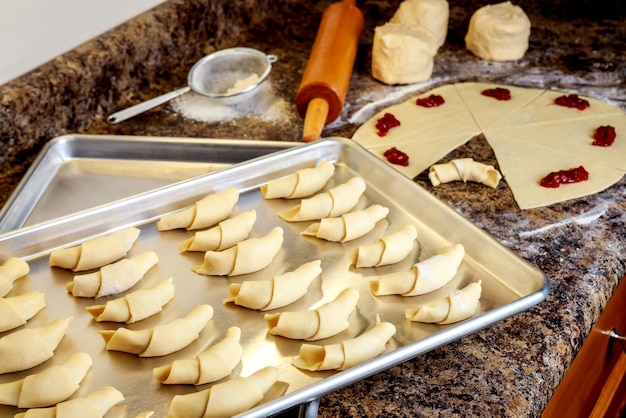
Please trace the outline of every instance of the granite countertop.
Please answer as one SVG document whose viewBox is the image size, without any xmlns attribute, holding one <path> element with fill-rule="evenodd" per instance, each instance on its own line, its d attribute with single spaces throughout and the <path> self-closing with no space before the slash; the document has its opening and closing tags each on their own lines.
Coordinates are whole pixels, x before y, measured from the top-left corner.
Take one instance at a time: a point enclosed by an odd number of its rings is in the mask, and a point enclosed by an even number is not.
<svg viewBox="0 0 626 418">
<path fill-rule="evenodd" d="M 0 204 L 4 204 L 46 141 L 65 133 L 264 139 L 289 142 L 301 138 L 302 120 L 295 114 L 295 94 L 323 10 L 330 2 L 250 0 L 213 1 L 205 0 L 172 0 L 0 87 Z M 320 398 L 320 417 L 355 416 L 539 416 L 626 270 L 626 241 L 623 234 L 626 221 L 626 179 L 594 196 L 532 210 L 520 211 L 505 183 L 493 191 L 476 184 L 452 184 L 434 189 L 423 174 L 415 180 L 526 260 L 535 264 L 547 274 L 552 290 L 547 300 L 528 310 L 457 341 Z M 519 62 L 493 63 L 481 61 L 465 50 L 463 40 L 471 13 L 487 1 L 450 0 L 450 22 L 448 38 L 436 58 L 433 76 L 427 83 L 405 87 L 384 86 L 370 78 L 369 65 L 373 29 L 390 18 L 399 3 L 365 0 L 357 2 L 367 18 L 343 115 L 324 130 L 323 136 L 349 136 L 373 111 L 440 84 L 473 80 L 561 90 L 594 97 L 626 109 L 626 56 L 624 52 L 626 4 L 619 0 L 519 0 L 533 24 L 529 51 Z M 247 105 L 247 114 L 209 122 L 191 117 L 192 104 L 181 100 L 114 126 L 106 123 L 107 114 L 186 84 L 187 69 L 198 59 L 211 51 L 234 46 L 254 47 L 277 56 L 264 98 Z M 495 164 L 495 155 L 480 136 L 454 151 L 452 156 L 468 156 Z"/>
</svg>

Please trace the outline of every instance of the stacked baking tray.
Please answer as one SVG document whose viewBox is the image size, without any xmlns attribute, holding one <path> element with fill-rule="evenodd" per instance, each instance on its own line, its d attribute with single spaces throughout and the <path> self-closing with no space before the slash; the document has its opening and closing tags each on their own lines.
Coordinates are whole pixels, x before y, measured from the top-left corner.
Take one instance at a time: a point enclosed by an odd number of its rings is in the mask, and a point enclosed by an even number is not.
<svg viewBox="0 0 626 418">
<path fill-rule="evenodd" d="M 280 379 L 260 404 L 243 415 L 251 417 L 266 417 L 318 398 L 324 394 L 379 372 L 515 314 L 545 299 L 550 288 L 543 273 L 505 248 L 490 236 L 394 169 L 348 139 L 330 138 L 312 144 L 288 147 L 218 170 L 142 192 L 125 196 L 102 196 L 103 204 L 87 207 L 77 213 L 69 206 L 64 216 L 0 235 L 0 259 L 16 256 L 27 259 L 31 267 L 29 278 L 15 283 L 14 294 L 37 288 L 45 292 L 49 306 L 26 326 L 32 326 L 72 315 L 74 319 L 54 358 L 31 372 L 61 361 L 77 350 L 87 351 L 94 360 L 93 368 L 78 394 L 87 393 L 100 385 L 112 385 L 125 394 L 126 401 L 111 413 L 132 417 L 140 411 L 155 410 L 157 416 L 165 416 L 172 396 L 205 388 L 159 385 L 152 377 L 152 368 L 171 363 L 174 359 L 191 357 L 221 339 L 230 325 L 242 328 L 243 359 L 234 373 L 246 376 L 266 365 L 280 368 Z M 130 354 L 106 351 L 97 330 L 117 328 L 118 324 L 96 324 L 84 310 L 95 301 L 72 298 L 65 289 L 65 283 L 72 279 L 71 273 L 49 268 L 47 255 L 52 250 L 131 225 L 141 228 L 141 234 L 131 253 L 149 250 L 157 252 L 160 262 L 136 287 L 148 287 L 158 280 L 173 277 L 176 288 L 175 298 L 158 314 L 128 328 L 143 329 L 183 316 L 194 306 L 207 302 L 215 308 L 215 315 L 198 340 L 179 352 L 160 358 L 138 358 Z M 281 310 L 308 309 L 333 298 L 345 287 L 354 287 L 361 295 L 356 310 L 350 317 L 350 327 L 339 335 L 316 343 L 329 344 L 358 335 L 374 325 L 377 316 L 396 325 L 397 332 L 381 356 L 342 372 L 304 373 L 290 364 L 298 353 L 301 342 L 268 335 L 263 313 L 222 303 L 230 283 L 268 278 L 315 259 L 322 259 L 323 274 L 310 285 L 308 295 Z M 162 216 L 191 205 L 203 196 L 235 186 L 241 192 L 236 211 L 257 210 L 257 220 L 252 235 L 262 236 L 275 226 L 283 227 L 285 239 L 282 249 L 271 264 L 260 272 L 232 278 L 199 276 L 191 271 L 191 267 L 202 263 L 202 254 L 180 255 L 177 244 L 194 233 L 184 230 L 157 232 L 154 222 Z M 368 187 L 357 207 L 377 203 L 390 208 L 389 216 L 367 235 L 349 243 L 330 243 L 300 235 L 310 222 L 286 223 L 275 214 L 299 203 L 285 200 L 265 201 L 258 188 L 270 180 L 290 174 L 301 168 L 314 166 L 324 159 L 335 164 L 337 169 L 328 187 L 344 182 L 352 176 L 362 176 Z M 399 296 L 373 297 L 369 290 L 369 279 L 384 273 L 410 269 L 413 263 L 434 255 L 441 246 L 462 243 L 467 253 L 457 275 L 444 288 L 427 295 L 406 298 Z M 409 322 L 403 317 L 406 307 L 414 307 L 481 279 L 483 290 L 478 314 L 463 322 L 444 326 Z M 369 269 L 355 269 L 346 255 L 359 245 L 372 242 L 387 229 L 395 229 L 407 223 L 415 225 L 419 233 L 417 246 L 409 257 L 396 265 Z M 138 160 L 159 165 L 159 155 L 148 153 Z M 0 383 L 25 376 L 28 371 L 0 377 Z M 40 189 L 44 196 L 52 189 L 64 188 L 58 184 Z M 81 199 L 72 192 L 65 191 L 68 200 Z M 5 406 L 0 413 L 16 411 Z"/>
</svg>

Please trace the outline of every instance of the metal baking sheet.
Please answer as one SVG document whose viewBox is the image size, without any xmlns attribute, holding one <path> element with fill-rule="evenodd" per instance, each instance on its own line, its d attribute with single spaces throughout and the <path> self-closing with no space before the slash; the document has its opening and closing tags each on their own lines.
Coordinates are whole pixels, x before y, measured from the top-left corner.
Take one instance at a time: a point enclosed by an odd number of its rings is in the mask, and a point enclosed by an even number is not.
<svg viewBox="0 0 626 418">
<path fill-rule="evenodd" d="M 42 150 L 40 154 L 0 212 L 0 233 L 35 224 L 133 195 L 224 168 L 234 164 L 294 146 L 300 143 L 271 141 L 185 138 L 96 135 L 75 135 L 62 136 L 52 139 Z"/>
<path fill-rule="evenodd" d="M 131 417 L 141 411 L 154 410 L 157 417 L 165 416 L 172 397 L 209 387 L 159 385 L 152 377 L 152 368 L 170 363 L 175 359 L 192 357 L 223 337 L 227 328 L 236 325 L 242 329 L 243 359 L 233 374 L 247 376 L 268 364 L 280 368 L 280 379 L 260 404 L 241 416 L 266 417 L 307 402 L 476 331 L 544 300 L 550 287 L 542 272 L 507 249 L 490 236 L 414 183 L 352 141 L 340 138 L 328 139 L 285 150 L 109 204 L 8 233 L 0 236 L 0 261 L 12 256 L 24 257 L 32 267 L 29 277 L 15 281 L 12 295 L 36 289 L 45 291 L 48 306 L 25 326 L 33 327 L 57 318 L 74 317 L 69 330 L 52 359 L 28 371 L 0 376 L 0 383 L 14 380 L 61 362 L 78 349 L 89 352 L 95 364 L 75 396 L 85 394 L 102 385 L 112 385 L 125 394 L 125 401 L 111 410 L 106 417 Z M 142 234 L 129 255 L 148 250 L 157 252 L 160 262 L 132 290 L 151 286 L 158 280 L 173 277 L 177 294 L 160 314 L 127 327 L 134 329 L 144 329 L 181 317 L 197 304 L 208 303 L 215 308 L 215 316 L 196 341 L 182 351 L 158 358 L 141 358 L 125 353 L 106 351 L 98 330 L 117 328 L 118 324 L 94 322 L 84 308 L 95 303 L 93 299 L 75 299 L 66 292 L 65 283 L 72 279 L 72 273 L 49 267 L 47 254 L 53 249 L 77 243 L 131 225 L 139 227 Z M 298 353 L 301 342 L 268 335 L 263 313 L 221 303 L 228 293 L 229 283 L 268 278 L 315 259 L 322 259 L 323 274 L 312 283 L 305 297 L 278 311 L 309 309 L 331 299 L 346 287 L 353 287 L 361 293 L 357 308 L 350 316 L 350 327 L 338 335 L 314 344 L 329 344 L 356 336 L 374 325 L 377 316 L 396 325 L 397 331 L 383 355 L 342 372 L 305 373 L 292 366 L 291 361 Z M 274 226 L 281 226 L 286 234 L 283 247 L 269 266 L 256 273 L 231 278 L 196 275 L 190 268 L 201 263 L 203 254 L 180 255 L 176 244 L 194 233 L 186 230 L 158 232 L 154 222 L 163 215 L 191 205 L 200 198 L 231 186 L 241 191 L 235 212 L 256 209 L 258 217 L 252 236 L 263 236 Z M 337 169 L 327 188 L 340 183 L 355 175 L 365 178 L 367 189 L 357 207 L 378 203 L 390 208 L 389 216 L 367 235 L 349 243 L 331 243 L 299 235 L 311 222 L 286 223 L 275 214 L 299 202 L 263 199 L 259 187 L 268 181 L 317 164 L 323 159 L 335 163 Z M 445 287 L 430 294 L 408 298 L 399 296 L 373 297 L 367 283 L 374 276 L 394 271 L 407 270 L 416 262 L 431 256 L 441 247 L 458 243 L 465 245 L 466 255 L 457 274 Z M 407 322 L 404 316 L 405 309 L 445 295 L 452 290 L 482 279 L 483 291 L 477 315 L 465 321 L 445 326 Z M 346 254 L 359 245 L 372 242 L 388 228 L 395 229 L 407 223 L 415 225 L 419 233 L 416 248 L 409 257 L 396 265 L 365 269 L 351 267 Z M 0 414 L 13 414 L 17 409 L 0 406 Z"/>
</svg>

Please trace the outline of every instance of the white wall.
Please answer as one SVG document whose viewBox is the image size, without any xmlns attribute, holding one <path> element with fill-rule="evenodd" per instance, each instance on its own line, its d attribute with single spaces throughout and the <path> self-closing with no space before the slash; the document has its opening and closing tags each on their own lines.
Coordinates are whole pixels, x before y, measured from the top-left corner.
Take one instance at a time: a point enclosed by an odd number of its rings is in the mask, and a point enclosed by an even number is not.
<svg viewBox="0 0 626 418">
<path fill-rule="evenodd" d="M 166 0 L 0 0 L 0 85 L 5 83 L 18 76 L 81 44 Z"/>
</svg>

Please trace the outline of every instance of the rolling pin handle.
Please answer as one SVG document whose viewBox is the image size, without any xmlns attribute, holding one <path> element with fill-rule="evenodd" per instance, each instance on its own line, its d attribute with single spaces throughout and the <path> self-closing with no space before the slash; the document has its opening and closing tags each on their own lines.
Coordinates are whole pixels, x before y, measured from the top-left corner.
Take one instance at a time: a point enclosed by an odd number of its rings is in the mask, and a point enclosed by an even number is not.
<svg viewBox="0 0 626 418">
<path fill-rule="evenodd" d="M 328 115 L 329 109 L 329 105 L 327 101 L 321 98 L 314 98 L 308 104 L 304 120 L 303 137 L 303 142 L 312 142 L 316 140 L 320 137 Z"/>
</svg>

